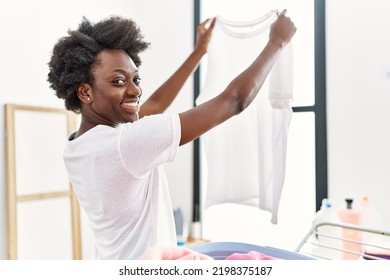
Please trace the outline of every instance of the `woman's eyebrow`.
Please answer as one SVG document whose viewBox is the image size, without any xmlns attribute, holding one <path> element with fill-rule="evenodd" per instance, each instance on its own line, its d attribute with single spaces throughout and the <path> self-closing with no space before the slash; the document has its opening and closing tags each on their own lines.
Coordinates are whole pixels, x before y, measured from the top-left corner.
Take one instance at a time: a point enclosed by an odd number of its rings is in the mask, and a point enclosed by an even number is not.
<svg viewBox="0 0 390 280">
<path fill-rule="evenodd" d="M 137 69 L 132 72 L 130 72 L 124 69 L 120 68 L 116 69 L 114 69 L 113 72 L 118 72 L 122 74 L 135 74 L 139 72 L 139 70 Z"/>
</svg>

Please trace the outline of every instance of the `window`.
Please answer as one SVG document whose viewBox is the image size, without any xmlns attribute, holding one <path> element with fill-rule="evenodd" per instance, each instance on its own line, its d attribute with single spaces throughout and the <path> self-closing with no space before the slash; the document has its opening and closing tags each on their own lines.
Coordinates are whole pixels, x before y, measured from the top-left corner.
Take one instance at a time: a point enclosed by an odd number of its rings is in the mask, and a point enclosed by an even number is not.
<svg viewBox="0 0 390 280">
<path fill-rule="evenodd" d="M 324 19 L 324 1 L 315 1 L 305 0 L 305 4 L 284 0 L 271 0 L 261 1 L 251 0 L 229 1 L 220 0 L 204 1 L 195 1 L 195 26 L 204 19 L 218 15 L 234 21 L 246 21 L 257 18 L 270 10 L 279 9 L 287 9 L 287 15 L 292 18 L 298 29 L 293 41 L 294 47 L 294 90 L 293 115 L 289 131 L 286 177 L 280 203 L 278 225 L 270 224 L 270 213 L 261 210 L 253 207 L 229 204 L 216 205 L 201 211 L 202 194 L 206 193 L 199 187 L 201 180 L 202 158 L 199 151 L 199 141 L 195 143 L 194 182 L 194 221 L 202 221 L 204 238 L 214 241 L 236 241 L 278 247 L 293 251 L 310 227 L 314 213 L 320 206 L 321 199 L 327 196 L 326 161 L 325 84 Z M 195 97 L 201 92 L 202 82 L 207 72 L 207 63 L 203 62 L 195 77 Z"/>
</svg>

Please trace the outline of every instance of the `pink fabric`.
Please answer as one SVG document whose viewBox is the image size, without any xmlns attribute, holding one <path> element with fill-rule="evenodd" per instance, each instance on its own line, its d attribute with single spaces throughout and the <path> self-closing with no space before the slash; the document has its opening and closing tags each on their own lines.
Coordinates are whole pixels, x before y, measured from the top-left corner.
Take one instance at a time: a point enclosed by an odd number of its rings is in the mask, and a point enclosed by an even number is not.
<svg viewBox="0 0 390 280">
<path fill-rule="evenodd" d="M 281 260 L 280 258 L 276 258 L 271 256 L 266 255 L 256 251 L 250 251 L 247 253 L 234 253 L 225 259 L 228 260 Z"/>
<path fill-rule="evenodd" d="M 154 246 L 146 251 L 145 253 L 141 255 L 140 260 L 212 260 L 212 258 L 206 255 L 198 253 L 194 251 L 187 248 L 182 247 L 170 246 Z"/>
</svg>

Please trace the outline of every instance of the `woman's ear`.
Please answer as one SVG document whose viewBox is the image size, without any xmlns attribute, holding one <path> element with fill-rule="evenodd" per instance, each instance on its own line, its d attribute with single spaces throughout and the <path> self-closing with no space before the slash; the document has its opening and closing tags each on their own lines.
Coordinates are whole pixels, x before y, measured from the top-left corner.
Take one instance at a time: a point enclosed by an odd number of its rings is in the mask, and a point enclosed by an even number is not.
<svg viewBox="0 0 390 280">
<path fill-rule="evenodd" d="M 90 85 L 86 83 L 81 83 L 83 84 L 78 85 L 77 90 L 77 94 L 79 98 L 83 103 L 88 104 L 92 103 L 92 89 Z"/>
</svg>

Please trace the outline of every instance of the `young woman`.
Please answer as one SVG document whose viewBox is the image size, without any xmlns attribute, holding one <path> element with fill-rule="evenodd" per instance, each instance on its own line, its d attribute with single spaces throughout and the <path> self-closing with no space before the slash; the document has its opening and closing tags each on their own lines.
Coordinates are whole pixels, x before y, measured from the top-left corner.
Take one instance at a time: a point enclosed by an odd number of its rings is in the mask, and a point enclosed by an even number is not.
<svg viewBox="0 0 390 280">
<path fill-rule="evenodd" d="M 57 96 L 65 100 L 65 108 L 81 114 L 80 128 L 70 136 L 64 155 L 67 171 L 80 203 L 87 215 L 95 238 L 95 258 L 100 259 L 134 259 L 142 255 L 147 249 L 159 244 L 176 244 L 173 214 L 167 183 L 162 164 L 173 160 L 179 146 L 191 141 L 245 109 L 255 97 L 284 46 L 289 42 L 297 30 L 283 10 L 271 27 L 268 43 L 253 63 L 242 73 L 227 85 L 226 89 L 215 98 L 183 113 L 161 114 L 171 103 L 186 80 L 196 67 L 205 53 L 216 20 L 204 21 L 198 28 L 198 42 L 193 52 L 178 70 L 147 100 L 140 106 L 141 94 L 139 66 L 141 62 L 138 54 L 148 47 L 138 27 L 132 20 L 115 17 L 93 24 L 85 18 L 76 31 L 71 31 L 55 45 L 49 67 L 48 79 Z"/>
</svg>

